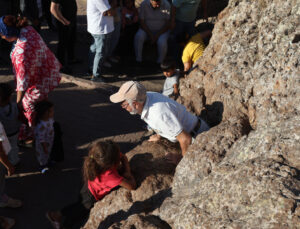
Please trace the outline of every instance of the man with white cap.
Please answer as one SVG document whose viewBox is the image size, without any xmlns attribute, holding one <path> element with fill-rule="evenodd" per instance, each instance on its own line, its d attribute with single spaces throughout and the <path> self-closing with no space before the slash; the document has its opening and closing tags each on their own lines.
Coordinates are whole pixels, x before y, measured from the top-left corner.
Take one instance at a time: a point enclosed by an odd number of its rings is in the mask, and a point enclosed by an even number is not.
<svg viewBox="0 0 300 229">
<path fill-rule="evenodd" d="M 184 106 L 169 98 L 159 93 L 153 92 L 147 92 L 143 85 L 135 81 L 128 81 L 121 86 L 118 92 L 110 96 L 111 103 L 121 103 L 122 108 L 127 110 L 131 114 L 137 114 L 141 115 L 141 119 L 145 121 L 157 134 L 150 137 L 148 141 L 158 141 L 161 136 L 166 138 L 172 142 L 179 142 L 182 152 L 182 156 L 176 154 L 168 153 L 167 157 L 172 163 L 177 164 L 185 154 L 189 145 L 191 144 L 193 139 L 200 133 L 209 130 L 209 127 L 206 122 L 186 110 Z"/>
</svg>

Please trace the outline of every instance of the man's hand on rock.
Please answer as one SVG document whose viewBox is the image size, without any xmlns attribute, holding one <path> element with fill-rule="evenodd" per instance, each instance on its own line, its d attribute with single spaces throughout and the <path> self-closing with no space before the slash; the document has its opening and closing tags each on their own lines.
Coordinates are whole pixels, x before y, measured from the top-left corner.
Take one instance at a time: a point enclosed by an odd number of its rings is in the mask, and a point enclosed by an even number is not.
<svg viewBox="0 0 300 229">
<path fill-rule="evenodd" d="M 150 137 L 148 140 L 150 142 L 156 142 L 160 140 L 161 136 L 157 134 L 151 136 Z"/>
</svg>

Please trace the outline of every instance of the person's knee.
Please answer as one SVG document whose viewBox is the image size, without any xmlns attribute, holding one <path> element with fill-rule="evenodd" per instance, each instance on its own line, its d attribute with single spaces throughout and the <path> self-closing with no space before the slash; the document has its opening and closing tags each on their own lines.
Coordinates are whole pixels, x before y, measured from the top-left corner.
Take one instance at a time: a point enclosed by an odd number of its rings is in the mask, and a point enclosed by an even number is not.
<svg viewBox="0 0 300 229">
<path fill-rule="evenodd" d="M 160 47 L 167 47 L 167 39 L 168 41 L 167 37 L 160 37 L 157 42 L 157 45 Z"/>
<path fill-rule="evenodd" d="M 142 31 L 138 31 L 135 36 L 135 42 L 141 43 L 145 43 L 144 42 L 146 39 L 146 34 Z"/>
</svg>

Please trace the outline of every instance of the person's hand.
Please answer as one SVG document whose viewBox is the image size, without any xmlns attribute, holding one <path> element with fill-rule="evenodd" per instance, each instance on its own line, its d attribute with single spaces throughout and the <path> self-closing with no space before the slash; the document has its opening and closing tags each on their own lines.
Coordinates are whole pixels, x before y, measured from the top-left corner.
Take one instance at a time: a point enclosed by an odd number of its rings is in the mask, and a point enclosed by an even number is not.
<svg viewBox="0 0 300 229">
<path fill-rule="evenodd" d="M 70 21 L 66 19 L 64 21 L 64 25 L 66 26 L 70 25 Z"/>
<path fill-rule="evenodd" d="M 161 137 L 159 136 L 161 135 L 156 134 L 151 136 L 150 137 L 148 140 L 150 142 L 155 142 L 159 141 Z"/>
<path fill-rule="evenodd" d="M 9 165 L 7 169 L 8 175 L 9 176 L 10 176 L 14 174 L 15 170 L 14 166 L 10 165 L 10 167 Z"/>
<path fill-rule="evenodd" d="M 132 178 L 133 177 L 130 171 L 126 171 L 122 174 L 123 176 L 124 177 L 128 179 Z"/>
</svg>

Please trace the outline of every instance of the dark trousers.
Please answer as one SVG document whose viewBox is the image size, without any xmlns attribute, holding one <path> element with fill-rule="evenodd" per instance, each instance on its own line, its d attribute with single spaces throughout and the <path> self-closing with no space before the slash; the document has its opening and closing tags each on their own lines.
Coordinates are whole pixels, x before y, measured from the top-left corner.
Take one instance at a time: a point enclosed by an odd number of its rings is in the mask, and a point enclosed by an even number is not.
<svg viewBox="0 0 300 229">
<path fill-rule="evenodd" d="M 70 25 L 66 26 L 59 22 L 57 22 L 58 32 L 58 37 L 59 41 L 58 45 L 57 54 L 58 59 L 62 65 L 65 65 L 65 57 L 67 53 L 67 56 L 68 60 L 72 60 L 75 58 L 74 51 L 76 39 L 76 29 L 77 25 L 76 20 L 73 20 Z"/>
<path fill-rule="evenodd" d="M 121 34 L 121 36 L 119 40 L 119 43 L 117 47 L 117 54 L 124 57 L 130 56 L 134 56 L 134 38 L 137 31 L 139 27 L 138 23 L 134 23 L 136 24 L 129 25 L 125 27 Z"/>
<path fill-rule="evenodd" d="M 61 212 L 63 216 L 63 224 L 64 228 L 70 229 L 75 225 L 79 223 L 85 219 L 88 215 L 96 200 L 89 190 L 87 186 L 88 185 L 84 185 L 81 190 L 78 199 L 76 203 L 67 206 L 62 209 Z"/>
</svg>

